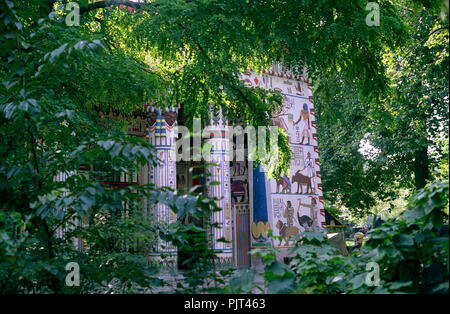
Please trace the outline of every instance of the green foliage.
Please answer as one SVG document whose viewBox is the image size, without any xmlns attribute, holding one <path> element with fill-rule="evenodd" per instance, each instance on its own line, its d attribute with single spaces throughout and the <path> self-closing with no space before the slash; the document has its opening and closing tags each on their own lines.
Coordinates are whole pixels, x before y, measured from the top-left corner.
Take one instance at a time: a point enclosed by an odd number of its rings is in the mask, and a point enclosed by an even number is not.
<svg viewBox="0 0 450 314">
<path fill-rule="evenodd" d="M 448 226 L 448 181 L 435 183 L 417 192 L 411 199 L 407 210 L 396 220 L 387 222 L 370 233 L 369 239 L 364 247 L 362 258 L 368 261 L 373 261 L 379 264 L 383 281 L 382 286 L 387 291 L 394 291 L 416 293 L 448 293 L 448 286 L 449 274 L 448 267 L 449 249 Z"/>
<path fill-rule="evenodd" d="M 355 252 L 353 256 L 347 257 L 340 255 L 338 250 L 328 242 L 326 234 L 315 232 L 303 232 L 295 247 L 289 250 L 290 262 L 286 264 L 277 260 L 276 256 L 279 251 L 273 248 L 265 250 L 255 249 L 251 253 L 261 258 L 264 268 L 265 287 L 258 287 L 268 293 L 420 293 L 449 293 L 449 247 L 448 226 L 449 186 L 447 181 L 434 183 L 419 191 L 411 198 L 407 208 L 401 216 L 387 221 L 377 228 L 371 230 L 360 251 Z M 246 292 L 255 287 L 254 279 L 256 275 L 247 271 L 234 278 L 230 286 L 233 292 Z M 369 284 L 373 278 L 374 263 L 378 267 L 379 283 Z"/>
<path fill-rule="evenodd" d="M 120 189 L 107 189 L 96 176 L 95 162 L 101 161 L 112 169 L 124 173 L 130 173 L 145 164 L 155 164 L 154 148 L 141 139 L 128 137 L 123 131 L 121 124 L 101 118 L 97 112 L 89 110 L 92 104 L 113 105 L 124 112 L 130 112 L 145 101 L 145 94 L 152 91 L 151 76 L 135 73 L 136 65 L 132 60 L 108 55 L 103 52 L 103 44 L 96 36 L 75 28 L 70 28 L 48 16 L 47 6 L 37 6 L 30 2 L 1 1 L 0 5 L 2 14 L 0 29 L 1 60 L 0 77 L 2 84 L 0 91 L 0 199 L 0 234 L 0 289 L 1 293 L 64 292 L 123 291 L 129 292 L 136 285 L 146 288 L 155 283 L 155 269 L 146 266 L 142 248 L 137 247 L 137 252 L 128 249 L 137 239 L 145 243 L 156 236 L 149 220 L 139 218 L 142 199 L 147 188 L 156 191 L 153 187 L 137 186 Z M 65 265 L 72 261 L 78 262 L 82 270 L 82 282 L 79 288 L 65 286 Z M 114 74 L 121 73 L 127 78 L 118 85 Z M 75 249 L 74 243 L 85 248 L 81 251 Z M 114 244 L 109 243 L 118 237 L 121 242 Z M 107 288 L 113 279 L 115 283 L 114 288 Z M 66 180 L 55 180 L 65 174 Z"/>
<path fill-rule="evenodd" d="M 177 215 L 177 221 L 168 225 L 159 224 L 158 229 L 160 239 L 166 241 L 177 248 L 178 254 L 178 268 L 182 277 L 177 283 L 172 292 L 179 293 L 222 293 L 226 280 L 233 272 L 233 268 L 225 269 L 218 269 L 216 264 L 218 252 L 211 249 L 212 245 L 209 234 L 216 228 L 222 227 L 217 223 L 212 221 L 212 217 L 213 213 L 222 210 L 217 205 L 218 199 L 209 197 L 205 193 L 206 190 L 219 182 L 211 181 L 205 185 L 195 186 L 186 195 L 167 194 L 166 200 L 160 200 L 170 207 Z M 198 178 L 205 178 L 211 176 L 206 167 L 216 164 L 206 164 L 192 168 L 189 170 L 205 168 L 205 171 L 201 174 L 195 176 Z M 215 241 L 219 241 L 225 242 L 225 239 L 218 239 Z"/>
<path fill-rule="evenodd" d="M 305 66 L 316 84 L 322 85 L 337 72 L 346 79 L 351 78 L 358 89 L 365 95 L 377 98 L 387 87 L 385 74 L 381 63 L 384 47 L 393 48 L 404 41 L 405 28 L 393 5 L 388 0 L 380 3 L 383 18 L 380 27 L 367 27 L 365 20 L 368 13 L 365 9 L 367 2 L 358 0 L 342 2 L 336 1 L 246 1 L 242 0 L 224 1 L 217 0 L 211 1 L 157 0 L 133 4 L 133 11 L 116 8 L 120 1 L 93 3 L 83 10 L 85 18 L 91 22 L 83 27 L 100 32 L 109 48 L 114 54 L 130 56 L 147 66 L 148 71 L 159 76 L 163 81 L 151 96 L 153 102 L 168 105 L 183 104 L 184 125 L 191 127 L 193 117 L 209 117 L 211 102 L 216 107 L 221 107 L 225 116 L 231 121 L 237 120 L 244 125 L 261 126 L 272 125 L 270 114 L 281 105 L 281 99 L 277 93 L 259 88 L 247 88 L 239 77 L 243 70 L 252 69 L 257 72 L 272 65 L 274 60 L 290 65 L 296 73 L 302 73 Z M 279 140 L 280 158 L 276 167 L 271 167 L 270 172 L 275 178 L 286 171 L 290 153 L 284 134 Z M 107 15 L 103 9 L 110 5 Z"/>
<path fill-rule="evenodd" d="M 448 137 L 448 79 L 449 71 L 448 36 L 448 21 L 444 22 L 437 16 L 424 9 L 418 9 L 407 14 L 405 18 L 410 28 L 411 38 L 407 49 L 400 51 L 390 51 L 386 54 L 385 61 L 387 70 L 391 78 L 392 94 L 379 105 L 373 107 L 370 117 L 372 124 L 373 136 L 371 140 L 381 151 L 379 158 L 389 165 L 392 173 L 403 186 L 413 186 L 417 188 L 422 188 L 428 180 L 433 180 L 431 170 L 434 163 L 439 162 L 432 157 L 437 157 L 444 152 L 438 143 L 439 139 Z M 404 175 L 412 172 L 415 176 Z M 427 151 L 439 153 L 433 155 Z"/>
<path fill-rule="evenodd" d="M 365 138 L 369 128 L 368 115 L 371 105 L 366 101 L 361 101 L 358 93 L 354 88 L 343 83 L 342 78 L 336 75 L 334 80 L 329 81 L 327 86 L 316 91 L 315 96 L 318 100 L 315 104 L 317 112 L 319 145 L 321 166 L 321 171 L 324 175 L 322 182 L 328 207 L 335 206 L 338 212 L 342 212 L 344 208 L 350 209 L 353 217 L 364 217 L 376 203 L 377 198 L 384 199 L 395 196 L 392 189 L 392 179 L 384 172 L 380 170 L 380 165 L 371 155 L 365 156 L 361 153 L 361 143 Z M 377 152 L 368 152 L 373 154 Z"/>
<path fill-rule="evenodd" d="M 229 288 L 225 284 L 233 269 L 217 271 L 206 233 L 217 226 L 207 219 L 217 208 L 215 201 L 194 190 L 184 196 L 166 188 L 156 189 L 152 184 L 111 189 L 102 183 L 110 171 L 131 175 L 144 165 L 157 163 L 154 148 L 143 140 L 126 135 L 126 118 L 147 102 L 162 106 L 183 105 L 185 125 L 190 126 L 194 117 L 206 117 L 219 106 L 229 120 L 252 126 L 272 125 L 271 114 L 281 106 L 281 95 L 277 92 L 245 87 L 239 76 L 246 69 L 262 70 L 274 60 L 291 64 L 296 72 L 307 66 L 323 103 L 318 106 L 322 140 L 325 159 L 331 162 L 323 168 L 332 172 L 333 179 L 324 176 L 324 189 L 337 196 L 328 199 L 363 212 L 374 204 L 376 197 L 396 195 L 379 182 L 411 186 L 411 170 L 419 174 L 422 165 L 409 162 L 426 148 L 433 148 L 437 156 L 430 163 L 445 180 L 445 146 L 437 139 L 441 132 L 447 139 L 448 89 L 448 51 L 444 47 L 449 38 L 443 27 L 449 20 L 436 18 L 441 9 L 436 3 L 416 1 L 412 10 L 401 11 L 389 1 L 381 1 L 382 18 L 380 27 L 366 27 L 365 1 L 282 1 L 207 0 L 202 1 L 158 0 L 132 4 L 133 10 L 119 8 L 120 1 L 82 2 L 80 27 L 69 27 L 64 22 L 67 12 L 61 9 L 68 1 L 0 0 L 0 207 L 0 293 L 103 292 L 160 292 L 170 284 L 161 280 L 156 267 L 144 257 L 159 238 L 171 242 L 186 256 L 184 278 L 171 290 L 179 292 L 250 292 L 258 287 L 251 283 L 256 274 L 250 271 L 232 279 Z M 385 291 L 424 292 L 449 291 L 443 284 L 448 277 L 448 238 L 437 236 L 442 220 L 443 185 L 436 185 L 421 192 L 400 221 L 386 223 L 384 232 L 375 231 L 365 247 L 372 250 L 353 260 L 339 258 L 321 235 L 305 233 L 301 245 L 293 249 L 291 268 L 275 259 L 276 250 L 258 251 L 266 266 L 267 291 L 272 293 Z M 387 276 L 381 287 L 368 289 L 363 283 L 363 270 L 369 257 L 378 262 Z M 158 203 L 167 204 L 181 219 L 172 225 L 154 224 L 143 208 L 152 208 Z M 271 174 L 276 177 L 288 169 L 290 154 L 286 135 L 281 133 L 277 139 L 280 152 L 276 165 L 271 167 Z M 65 264 L 78 261 L 82 270 L 81 287 L 65 287 Z M 357 154 L 360 142 L 366 135 L 382 153 L 374 160 L 368 161 Z M 392 255 L 396 264 L 390 264 L 386 255 Z M 188 220 L 203 217 L 203 224 Z M 401 51 L 402 43 L 410 48 Z M 397 277 L 395 266 L 402 270 Z M 325 102 L 336 95 L 332 103 Z M 111 113 L 117 120 L 107 118 Z"/>
<path fill-rule="evenodd" d="M 340 211 L 348 210 L 355 219 L 368 216 L 380 202 L 390 202 L 399 197 L 400 191 L 424 188 L 427 183 L 439 179 L 448 181 L 448 171 L 445 167 L 448 156 L 448 110 L 449 78 L 448 37 L 448 19 L 440 18 L 440 7 L 438 1 L 396 1 L 397 11 L 403 22 L 407 33 L 403 35 L 402 46 L 395 48 L 386 46 L 382 48 L 382 65 L 389 78 L 386 82 L 388 86 L 383 95 L 375 99 L 368 98 L 360 93 L 353 78 L 348 79 L 340 73 L 334 73 L 317 84 L 314 91 L 317 114 L 319 144 L 324 192 L 327 206 L 336 208 Z"/>
</svg>

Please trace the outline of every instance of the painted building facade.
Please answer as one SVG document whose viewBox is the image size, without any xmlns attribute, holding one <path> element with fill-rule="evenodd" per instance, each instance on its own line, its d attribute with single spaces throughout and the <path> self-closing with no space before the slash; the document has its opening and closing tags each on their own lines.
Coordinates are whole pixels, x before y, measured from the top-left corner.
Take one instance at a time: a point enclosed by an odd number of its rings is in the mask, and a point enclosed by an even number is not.
<svg viewBox="0 0 450 314">
<path fill-rule="evenodd" d="M 282 253 L 286 254 L 286 249 L 293 246 L 295 236 L 305 230 L 326 230 L 325 215 L 321 180 L 314 106 L 312 96 L 312 90 L 307 78 L 303 76 L 296 78 L 275 63 L 271 70 L 265 72 L 260 76 L 250 72 L 246 73 L 245 80 L 249 85 L 280 91 L 284 96 L 282 109 L 272 115 L 273 124 L 283 129 L 287 136 L 292 153 L 289 173 L 281 176 L 278 180 L 272 179 L 268 181 L 265 174 L 259 166 L 253 170 L 251 191 L 253 196 L 250 203 L 251 223 L 251 248 L 273 246 L 281 249 Z M 269 229 L 273 230 L 273 234 L 282 238 L 281 242 L 271 239 L 266 235 Z"/>
<path fill-rule="evenodd" d="M 251 71 L 245 71 L 242 75 L 242 80 L 249 86 L 280 91 L 284 96 L 282 109 L 274 114 L 272 118 L 274 125 L 278 126 L 286 132 L 292 153 L 289 173 L 283 174 L 279 180 L 268 179 L 262 167 L 254 165 L 252 161 L 229 161 L 227 157 L 228 151 L 232 148 L 227 137 L 227 121 L 220 114 L 212 115 L 208 125 L 211 136 L 205 140 L 212 145 L 211 158 L 218 166 L 210 166 L 209 171 L 212 175 L 209 179 L 221 183 L 210 187 L 208 191 L 209 195 L 219 198 L 218 205 L 223 211 L 214 214 L 213 221 L 218 223 L 221 227 L 212 233 L 212 246 L 218 253 L 219 261 L 226 265 L 249 266 L 256 263 L 247 253 L 253 248 L 274 246 L 283 250 L 293 246 L 295 236 L 305 230 L 326 230 L 318 150 L 315 114 L 311 87 L 306 76 L 295 77 L 282 66 L 274 64 L 272 68 L 259 75 Z M 160 186 L 186 190 L 191 186 L 199 184 L 193 173 L 188 171 L 190 163 L 176 162 L 175 145 L 177 137 L 177 107 L 159 108 L 148 105 L 146 119 L 137 121 L 136 125 L 129 130 L 132 134 L 135 127 L 137 133 L 142 133 L 145 124 L 146 135 L 150 143 L 156 147 L 158 156 L 161 162 L 158 166 L 144 169 L 148 176 L 144 181 Z M 169 223 L 176 219 L 174 213 L 163 205 L 158 205 L 155 212 L 155 219 Z M 167 243 L 159 243 L 154 256 L 163 253 L 176 257 L 176 249 Z M 281 242 L 268 236 L 269 229 L 273 230 L 273 234 L 281 236 Z M 215 241 L 224 237 L 228 243 Z"/>
</svg>

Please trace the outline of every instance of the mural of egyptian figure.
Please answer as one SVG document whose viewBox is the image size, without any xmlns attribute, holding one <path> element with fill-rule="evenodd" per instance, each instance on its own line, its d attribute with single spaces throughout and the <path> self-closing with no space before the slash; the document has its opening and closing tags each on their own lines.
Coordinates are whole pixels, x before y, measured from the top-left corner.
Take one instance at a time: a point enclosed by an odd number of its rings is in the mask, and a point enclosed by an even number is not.
<svg viewBox="0 0 450 314">
<path fill-rule="evenodd" d="M 301 198 L 297 199 L 299 200 L 297 216 L 300 226 L 309 231 L 315 231 L 318 226 L 317 215 L 318 209 L 319 211 L 317 201 L 315 197 L 311 197 L 311 204 L 302 203 L 302 199 Z M 301 206 L 306 207 L 310 209 L 310 216 L 304 215 L 300 216 L 300 208 Z"/>
<path fill-rule="evenodd" d="M 309 146 L 310 142 L 310 118 L 309 113 L 308 106 L 305 102 L 303 105 L 303 109 L 301 110 L 300 115 L 298 119 L 295 123 L 295 124 L 299 124 L 299 128 L 301 135 L 302 138 L 300 144 L 303 144 L 303 142 L 306 136 L 308 142 L 307 143 Z"/>
<path fill-rule="evenodd" d="M 298 184 L 297 189 L 297 195 L 298 193 L 302 194 L 304 193 L 303 186 L 304 184 L 306 188 L 305 193 L 308 194 L 313 192 L 312 189 L 311 178 L 302 174 L 301 171 L 302 170 L 297 170 L 297 171 L 293 177 L 292 178 L 292 184 L 296 183 Z"/>
<path fill-rule="evenodd" d="M 290 227 L 286 225 L 288 224 L 281 222 L 283 221 L 278 220 L 276 226 L 278 229 L 281 237 L 279 245 L 280 247 L 282 244 L 282 240 L 284 240 L 287 247 L 288 245 L 289 247 L 291 238 L 299 234 L 299 230 L 297 227 L 293 226 Z"/>
<path fill-rule="evenodd" d="M 281 236 L 283 243 L 271 242 L 272 245 L 288 246 L 292 245 L 297 233 L 304 230 L 325 230 L 323 201 L 317 141 L 315 114 L 311 86 L 305 70 L 300 78 L 299 73 L 291 78 L 284 78 L 276 69 L 276 63 L 273 68 L 266 71 L 269 75 L 261 77 L 260 81 L 273 90 L 280 91 L 282 95 L 282 104 L 271 116 L 273 124 L 283 129 L 288 137 L 289 145 L 293 154 L 289 164 L 289 170 L 276 179 L 271 179 L 268 185 L 263 185 L 263 176 L 260 183 L 255 178 L 255 171 L 252 170 L 253 175 L 248 178 L 249 190 L 249 201 L 252 220 L 252 247 L 263 247 L 270 239 L 262 239 L 261 235 L 269 223 L 275 236 Z M 251 72 L 243 77 L 248 80 L 247 84 L 255 85 L 254 74 Z M 240 181 L 235 186 L 238 199 Z M 301 196 L 300 205 L 297 200 Z M 244 178 L 234 178 L 239 181 Z M 296 210 L 298 203 L 300 211 Z M 238 167 L 234 172 L 239 173 Z M 286 254 L 283 250 L 280 255 Z"/>
<path fill-rule="evenodd" d="M 283 217 L 287 219 L 287 227 L 292 227 L 293 225 L 294 212 L 294 208 L 292 206 L 291 201 L 287 201 L 287 205 L 285 211 L 283 215 Z"/>
<path fill-rule="evenodd" d="M 304 168 L 296 171 L 292 178 L 292 184 L 296 183 L 298 184 L 297 188 L 297 192 L 303 194 L 303 185 L 307 186 L 306 187 L 306 194 L 312 194 L 316 193 L 314 184 L 315 170 L 314 161 L 312 157 L 311 159 L 311 155 L 308 151 L 307 157 L 304 161 Z M 302 174 L 301 171 L 306 170 L 306 175 Z"/>
<path fill-rule="evenodd" d="M 287 174 L 282 174 L 278 180 L 276 180 L 277 186 L 277 193 L 291 193 L 291 183 L 290 179 L 285 175 Z M 279 187 L 281 186 L 281 192 L 279 188 Z"/>
<path fill-rule="evenodd" d="M 305 160 L 305 167 L 307 171 L 307 175 L 311 180 L 311 184 L 313 192 L 314 194 L 315 189 L 314 182 L 313 178 L 315 177 L 315 169 L 313 157 L 312 159 L 311 156 L 310 152 L 307 153 L 307 157 Z"/>
<path fill-rule="evenodd" d="M 291 201 L 287 201 L 287 204 L 285 210 L 283 214 L 283 217 L 287 219 L 286 223 L 281 222 L 283 221 L 278 220 L 276 226 L 279 230 L 279 233 L 281 237 L 279 246 L 280 245 L 281 246 L 283 240 L 285 241 L 285 245 L 289 246 L 291 238 L 299 233 L 299 229 L 293 225 L 294 223 L 294 211 L 295 211 L 292 205 Z"/>
</svg>

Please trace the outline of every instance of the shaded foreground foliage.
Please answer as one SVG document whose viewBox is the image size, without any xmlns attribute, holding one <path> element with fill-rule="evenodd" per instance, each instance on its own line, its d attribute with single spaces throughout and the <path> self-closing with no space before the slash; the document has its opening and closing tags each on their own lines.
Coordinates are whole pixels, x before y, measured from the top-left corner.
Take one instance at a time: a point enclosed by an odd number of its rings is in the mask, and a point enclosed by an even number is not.
<svg viewBox="0 0 450 314">
<path fill-rule="evenodd" d="M 133 176 L 141 167 L 156 165 L 155 149 L 144 140 L 128 136 L 126 131 L 134 112 L 144 103 L 154 102 L 162 106 L 183 105 L 188 120 L 208 114 L 211 102 L 221 107 L 228 118 L 241 118 L 242 122 L 252 126 L 270 125 L 271 112 L 280 106 L 280 93 L 246 88 L 239 78 L 240 70 L 270 66 L 272 60 L 283 60 L 301 68 L 308 64 L 312 77 L 322 86 L 338 72 L 341 79 L 355 85 L 358 93 L 374 99 L 387 88 L 385 72 L 380 62 L 386 47 L 394 49 L 405 40 L 405 26 L 390 1 L 384 1 L 386 23 L 380 28 L 366 28 L 364 1 L 336 2 L 334 7 L 327 1 L 157 1 L 135 5 L 136 11 L 120 10 L 117 6 L 121 1 L 101 1 L 104 5 L 91 5 L 83 1 L 80 27 L 69 27 L 64 23 L 65 11 L 56 8 L 68 1 L 18 1 L 0 0 L 0 259 L 0 293 L 67 293 L 158 292 L 166 288 L 173 292 L 246 292 L 253 286 L 254 273 L 246 272 L 226 283 L 231 270 L 217 271 L 205 232 L 216 226 L 206 219 L 218 209 L 214 200 L 195 190 L 184 194 L 147 184 L 109 190 L 102 182 L 112 172 Z M 400 220 L 387 223 L 373 233 L 360 257 L 344 258 L 337 256 L 321 234 L 305 234 L 301 245 L 293 250 L 292 268 L 276 261 L 273 250 L 259 251 L 266 265 L 267 292 L 448 292 L 448 237 L 437 236 L 441 224 L 448 219 L 441 211 L 448 199 L 444 184 L 438 184 L 421 191 Z M 146 258 L 159 240 L 170 241 L 189 257 L 184 261 L 190 266 L 182 280 L 169 282 L 162 280 L 157 265 Z M 154 224 L 150 213 L 157 203 L 168 205 L 180 219 L 172 225 Z M 379 287 L 366 288 L 363 274 L 367 261 L 379 262 L 383 284 Z M 78 288 L 65 285 L 66 263 L 79 262 L 82 282 Z M 280 136 L 281 160 L 274 168 L 273 175 L 280 175 L 288 167 L 290 152 L 285 137 Z M 187 216 L 205 218 L 206 224 L 182 223 Z M 408 84 L 399 98 L 409 97 L 411 89 Z M 445 56 L 435 69 L 442 73 L 446 61 Z M 358 187 L 353 187 L 346 198 L 350 203 Z M 113 112 L 118 119 L 107 118 Z"/>
<path fill-rule="evenodd" d="M 448 181 L 432 184 L 417 192 L 411 199 L 407 209 L 400 217 L 387 221 L 377 228 L 370 231 L 367 239 L 360 251 L 349 257 L 342 256 L 337 249 L 329 243 L 325 234 L 314 232 L 304 232 L 296 246 L 290 250 L 291 261 L 288 266 L 276 259 L 277 249 L 266 250 L 256 249 L 252 252 L 263 259 L 265 287 L 260 287 L 253 281 L 258 272 L 249 270 L 232 279 L 230 287 L 233 292 L 240 293 L 265 288 L 267 293 L 416 293 L 449 293 L 449 251 L 448 216 L 449 186 Z"/>
</svg>

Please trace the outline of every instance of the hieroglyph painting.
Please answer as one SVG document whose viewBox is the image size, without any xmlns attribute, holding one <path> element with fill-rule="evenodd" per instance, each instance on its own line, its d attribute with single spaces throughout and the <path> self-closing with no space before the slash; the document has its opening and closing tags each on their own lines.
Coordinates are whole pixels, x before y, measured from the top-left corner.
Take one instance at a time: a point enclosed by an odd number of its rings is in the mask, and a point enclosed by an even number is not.
<svg viewBox="0 0 450 314">
<path fill-rule="evenodd" d="M 323 209 L 323 199 L 317 141 L 315 112 L 312 97 L 312 90 L 307 75 L 295 76 L 275 63 L 271 70 L 263 72 L 263 74 L 258 75 L 250 71 L 245 72 L 243 78 L 247 85 L 256 86 L 267 89 L 279 90 L 284 96 L 282 109 L 272 115 L 273 123 L 283 129 L 287 134 L 292 154 L 289 173 L 285 173 L 277 180 L 271 179 L 266 192 L 268 196 L 267 212 L 268 222 L 275 235 L 281 235 L 282 242 L 277 241 L 273 244 L 278 247 L 288 247 L 293 246 L 296 235 L 305 230 L 325 230 L 325 213 Z"/>
</svg>

